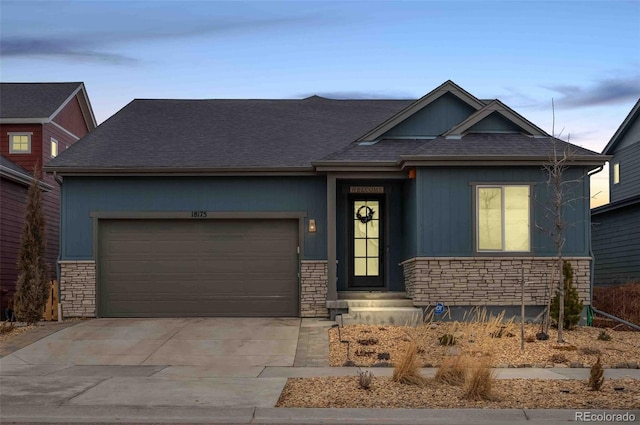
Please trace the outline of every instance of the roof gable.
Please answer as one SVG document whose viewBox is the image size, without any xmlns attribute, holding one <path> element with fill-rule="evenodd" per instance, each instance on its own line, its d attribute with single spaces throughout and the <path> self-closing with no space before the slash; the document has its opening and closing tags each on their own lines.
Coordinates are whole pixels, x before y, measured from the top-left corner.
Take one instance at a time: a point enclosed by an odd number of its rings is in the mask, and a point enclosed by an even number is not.
<svg viewBox="0 0 640 425">
<path fill-rule="evenodd" d="M 450 92 L 446 92 L 420 110 L 416 112 L 382 135 L 380 139 L 391 138 L 416 138 L 435 137 L 445 132 L 453 126 L 465 120 L 469 115 L 474 113 L 477 110 Z"/>
<path fill-rule="evenodd" d="M 485 106 L 483 102 L 470 94 L 450 80 L 447 81 L 421 98 L 411 104 L 396 114 L 392 116 L 356 140 L 359 141 L 370 141 L 379 139 L 387 132 L 441 97 L 448 93 L 453 95 L 467 104 L 475 110 L 479 110 Z"/>
<path fill-rule="evenodd" d="M 67 83 L 0 83 L 0 123 L 44 123 L 49 122 L 64 109 L 67 104 L 77 97 L 87 126 L 91 130 L 98 126 L 83 83 L 79 82 L 69 82 Z"/>
<path fill-rule="evenodd" d="M 443 135 L 446 137 L 460 137 L 469 132 L 498 132 L 508 128 L 518 128 L 523 133 L 534 136 L 549 136 L 546 132 L 533 124 L 498 100 L 494 100 L 459 124 L 452 128 Z"/>
<path fill-rule="evenodd" d="M 640 99 L 639 99 L 614 134 L 604 149 L 603 154 L 609 155 L 613 154 L 616 148 L 623 147 L 622 145 L 627 146 L 640 141 Z"/>
</svg>

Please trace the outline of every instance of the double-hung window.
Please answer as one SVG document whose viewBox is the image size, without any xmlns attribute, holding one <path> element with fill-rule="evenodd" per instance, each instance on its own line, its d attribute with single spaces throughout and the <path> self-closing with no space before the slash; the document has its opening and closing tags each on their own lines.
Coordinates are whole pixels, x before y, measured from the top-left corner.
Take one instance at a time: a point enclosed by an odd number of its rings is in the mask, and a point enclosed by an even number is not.
<svg viewBox="0 0 640 425">
<path fill-rule="evenodd" d="M 9 153 L 12 154 L 27 153 L 31 153 L 31 139 L 32 133 L 8 133 L 9 137 Z"/>
<path fill-rule="evenodd" d="M 476 193 L 476 248 L 478 252 L 531 252 L 530 202 L 530 185 L 478 185 L 475 187 Z"/>
</svg>

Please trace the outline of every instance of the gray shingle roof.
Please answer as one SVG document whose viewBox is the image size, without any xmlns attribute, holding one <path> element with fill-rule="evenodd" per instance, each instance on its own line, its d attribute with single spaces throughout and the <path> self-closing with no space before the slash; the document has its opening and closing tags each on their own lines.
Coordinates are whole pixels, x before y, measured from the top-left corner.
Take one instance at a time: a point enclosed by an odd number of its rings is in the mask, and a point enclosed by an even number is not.
<svg viewBox="0 0 640 425">
<path fill-rule="evenodd" d="M 27 171 L 7 158 L 1 155 L 0 156 L 0 165 L 18 173 L 30 178 L 31 174 Z"/>
<path fill-rule="evenodd" d="M 411 156 L 438 157 L 454 157 L 472 156 L 496 158 L 505 156 L 512 157 L 547 157 L 553 153 L 553 145 L 550 138 L 536 138 L 517 133 L 500 133 L 492 134 L 470 133 L 465 135 L 460 139 L 449 139 L 442 137 L 424 140 L 398 140 L 388 139 L 382 140 L 372 145 L 363 145 L 357 142 L 352 143 L 346 148 L 331 154 L 317 162 L 330 161 L 367 161 L 398 161 L 401 156 Z M 570 145 L 575 155 L 582 156 L 600 155 L 597 153 L 568 143 L 556 138 L 556 149 L 560 152 Z"/>
<path fill-rule="evenodd" d="M 0 83 L 0 118 L 49 118 L 63 103 L 82 83 L 78 82 L 71 82 L 67 83 Z"/>
<path fill-rule="evenodd" d="M 311 167 L 311 162 L 343 148 L 378 124 L 413 102 L 402 100 L 331 100 L 315 96 L 301 100 L 134 100 L 92 132 L 50 162 L 47 169 L 140 168 L 260 168 Z"/>
</svg>

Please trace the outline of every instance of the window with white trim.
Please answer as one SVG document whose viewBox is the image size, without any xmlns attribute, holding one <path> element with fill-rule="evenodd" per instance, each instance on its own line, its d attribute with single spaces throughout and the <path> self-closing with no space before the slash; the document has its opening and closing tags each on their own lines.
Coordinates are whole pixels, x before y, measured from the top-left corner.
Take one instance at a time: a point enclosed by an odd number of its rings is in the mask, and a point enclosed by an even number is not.
<svg viewBox="0 0 640 425">
<path fill-rule="evenodd" d="M 476 248 L 478 252 L 530 252 L 531 248 L 530 205 L 530 185 L 477 185 L 476 190 Z"/>
<path fill-rule="evenodd" d="M 51 157 L 54 158 L 58 155 L 58 142 L 56 139 L 52 138 L 51 139 Z"/>
<path fill-rule="evenodd" d="M 616 184 L 620 183 L 620 163 L 618 162 L 616 163 L 614 163 L 613 170 L 613 184 Z"/>
<path fill-rule="evenodd" d="M 32 133 L 8 133 L 9 137 L 9 154 L 31 153 L 31 139 Z"/>
</svg>

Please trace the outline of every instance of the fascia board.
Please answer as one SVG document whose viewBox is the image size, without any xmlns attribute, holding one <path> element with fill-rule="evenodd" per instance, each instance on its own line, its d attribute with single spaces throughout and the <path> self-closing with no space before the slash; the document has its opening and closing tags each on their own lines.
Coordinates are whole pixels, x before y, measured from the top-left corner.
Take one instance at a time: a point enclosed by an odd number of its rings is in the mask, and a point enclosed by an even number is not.
<svg viewBox="0 0 640 425">
<path fill-rule="evenodd" d="M 483 108 L 475 113 L 459 124 L 447 131 L 443 136 L 462 135 L 474 125 L 478 123 L 494 112 L 498 113 L 506 119 L 533 135 L 549 136 L 547 133 L 527 120 L 519 114 L 498 100 L 494 100 Z"/>
<path fill-rule="evenodd" d="M 614 134 L 608 143 L 605 147 L 602 152 L 604 154 L 610 154 L 613 149 L 617 143 L 619 139 L 624 133 L 626 129 L 636 117 L 638 115 L 640 115 L 640 99 L 639 99 Z"/>
<path fill-rule="evenodd" d="M 122 167 L 114 168 L 102 168 L 50 166 L 45 166 L 44 171 L 50 173 L 54 172 L 61 175 L 127 175 L 131 176 L 136 175 L 146 175 L 161 176 L 165 175 L 180 176 L 191 176 L 195 175 L 210 176 L 249 175 L 269 175 L 274 176 L 279 175 L 283 176 L 288 175 L 314 175 L 315 173 L 312 167 L 269 168 L 165 168 L 126 168 Z"/>
<path fill-rule="evenodd" d="M 50 122 L 50 119 L 46 117 L 42 118 L 0 118 L 0 124 L 46 124 Z"/>
<path fill-rule="evenodd" d="M 34 181 L 33 177 L 25 175 L 9 168 L 4 166 L 0 166 L 0 176 L 4 177 L 22 184 L 29 186 Z M 54 187 L 45 182 L 39 181 L 38 185 L 42 190 L 47 192 L 52 191 Z"/>
</svg>

